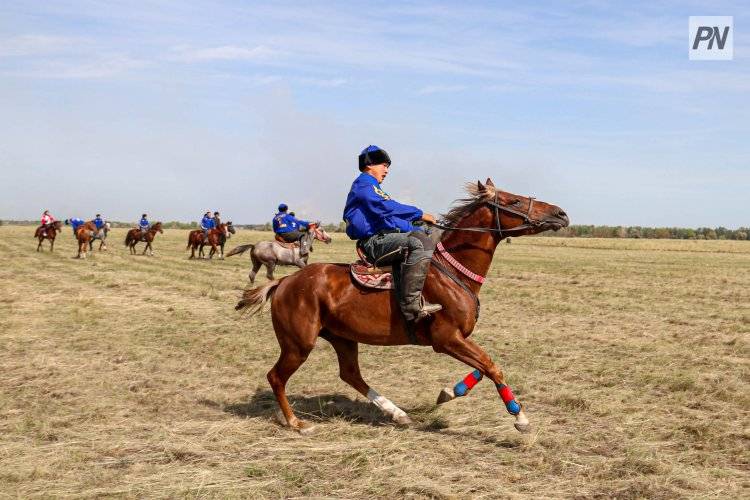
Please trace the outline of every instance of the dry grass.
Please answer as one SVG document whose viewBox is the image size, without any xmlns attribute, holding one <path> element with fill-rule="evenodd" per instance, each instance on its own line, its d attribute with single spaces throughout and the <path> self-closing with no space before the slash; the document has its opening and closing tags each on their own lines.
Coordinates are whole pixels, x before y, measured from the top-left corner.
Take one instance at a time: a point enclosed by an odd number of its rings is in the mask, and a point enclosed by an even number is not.
<svg viewBox="0 0 750 500">
<path fill-rule="evenodd" d="M 432 405 L 440 389 L 466 374 L 470 369 L 425 348 L 362 348 L 363 373 L 371 385 L 410 413 L 417 423 L 410 429 L 394 428 L 365 400 L 338 379 L 334 352 L 323 340 L 288 386 L 297 413 L 319 423 L 314 434 L 304 437 L 281 428 L 271 419 L 275 403 L 264 379 L 278 352 L 268 315 L 242 320 L 232 308 L 247 278 L 247 256 L 218 262 L 186 261 L 185 231 L 169 230 L 155 240 L 156 257 L 130 257 L 121 243 L 125 231 L 113 230 L 111 251 L 82 262 L 72 259 L 74 244 L 66 229 L 55 253 L 35 253 L 32 227 L 0 227 L 0 283 L 0 496 L 247 497 L 429 497 L 610 498 L 739 497 L 748 495 L 750 378 L 748 371 L 748 336 L 750 321 L 750 243 L 520 238 L 499 248 L 489 281 L 482 291 L 483 312 L 474 335 L 505 371 L 536 427 L 529 437 L 517 434 L 492 385 L 482 382 L 470 396 L 437 408 Z M 354 247 L 339 235 L 332 246 L 315 246 L 314 261 L 349 261 Z M 267 235 L 238 231 L 231 244 L 255 241 Z"/>
</svg>

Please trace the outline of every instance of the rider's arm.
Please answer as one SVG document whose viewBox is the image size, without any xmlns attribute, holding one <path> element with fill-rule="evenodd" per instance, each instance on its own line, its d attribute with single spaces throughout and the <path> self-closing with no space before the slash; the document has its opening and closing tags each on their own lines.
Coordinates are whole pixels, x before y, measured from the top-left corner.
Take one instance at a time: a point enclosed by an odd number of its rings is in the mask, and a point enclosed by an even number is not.
<svg viewBox="0 0 750 500">
<path fill-rule="evenodd" d="M 370 211 L 382 217 L 390 216 L 410 222 L 420 220 L 423 214 L 422 210 L 413 206 L 402 204 L 390 198 L 386 195 L 378 193 L 374 186 L 370 187 L 368 185 L 368 189 L 364 189 L 361 193 L 363 196 L 365 204 Z"/>
</svg>

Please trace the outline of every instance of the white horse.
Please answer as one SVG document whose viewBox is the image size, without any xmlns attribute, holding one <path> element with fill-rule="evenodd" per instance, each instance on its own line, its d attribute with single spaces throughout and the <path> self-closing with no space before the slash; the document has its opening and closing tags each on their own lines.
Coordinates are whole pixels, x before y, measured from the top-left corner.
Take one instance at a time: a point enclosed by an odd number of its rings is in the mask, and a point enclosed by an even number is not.
<svg viewBox="0 0 750 500">
<path fill-rule="evenodd" d="M 109 222 L 105 222 L 103 226 L 97 231 L 92 233 L 92 236 L 89 242 L 89 251 L 93 252 L 93 241 L 98 239 L 100 242 L 99 251 L 107 250 L 106 240 L 108 232 L 110 231 L 111 227 Z"/>
<path fill-rule="evenodd" d="M 266 266 L 268 280 L 274 280 L 273 271 L 277 265 L 293 265 L 301 268 L 306 267 L 309 254 L 300 257 L 300 249 L 297 244 L 281 243 L 277 241 L 262 241 L 255 244 L 249 244 L 238 246 L 225 255 L 228 257 L 241 254 L 250 249 L 250 256 L 252 264 L 252 269 L 248 276 L 252 284 L 262 264 Z M 318 240 L 327 244 L 331 243 L 331 238 L 326 231 L 317 224 L 309 224 L 308 232 L 302 237 L 302 244 L 306 245 L 309 252 L 313 251 L 312 245 L 314 240 Z"/>
</svg>

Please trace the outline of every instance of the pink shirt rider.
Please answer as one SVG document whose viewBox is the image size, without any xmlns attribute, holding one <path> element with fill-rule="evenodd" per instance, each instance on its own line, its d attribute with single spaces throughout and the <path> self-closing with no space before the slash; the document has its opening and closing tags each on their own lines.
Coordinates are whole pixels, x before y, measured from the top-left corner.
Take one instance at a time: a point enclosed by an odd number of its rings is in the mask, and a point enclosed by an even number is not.
<svg viewBox="0 0 750 500">
<path fill-rule="evenodd" d="M 55 220 L 53 216 L 47 213 L 48 214 L 43 214 L 42 218 L 41 219 L 41 224 L 44 225 L 54 222 Z"/>
</svg>

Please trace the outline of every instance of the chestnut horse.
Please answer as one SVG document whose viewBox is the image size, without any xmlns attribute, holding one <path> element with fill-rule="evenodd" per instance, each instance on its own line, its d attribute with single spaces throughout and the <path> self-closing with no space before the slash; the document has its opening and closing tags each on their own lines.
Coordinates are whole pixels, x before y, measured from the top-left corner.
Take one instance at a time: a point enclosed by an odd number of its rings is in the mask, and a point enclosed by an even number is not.
<svg viewBox="0 0 750 500">
<path fill-rule="evenodd" d="M 131 254 L 136 254 L 135 246 L 142 241 L 146 242 L 146 245 L 142 254 L 145 255 L 147 250 L 150 250 L 150 255 L 153 256 L 153 249 L 151 245 L 157 233 L 163 233 L 161 222 L 156 222 L 144 233 L 138 228 L 133 228 L 128 231 L 125 241 L 125 245 L 129 247 Z"/>
<path fill-rule="evenodd" d="M 57 233 L 62 230 L 62 221 L 55 221 L 49 224 L 37 227 L 34 237 L 38 238 L 39 242 L 37 247 L 37 251 L 41 251 L 42 243 L 45 239 L 50 239 L 50 251 L 53 251 L 54 247 L 54 243 Z"/>
<path fill-rule="evenodd" d="M 206 238 L 202 229 L 190 231 L 188 237 L 188 241 L 186 249 L 191 249 L 191 254 L 189 259 L 195 259 L 195 250 L 199 249 L 198 254 L 199 258 L 205 258 L 204 251 L 204 246 L 208 244 L 211 248 L 208 258 L 212 258 L 215 253 L 219 252 L 220 259 L 224 260 L 224 246 L 229 234 L 235 232 L 231 222 L 221 223 L 218 227 L 209 230 Z"/>
<path fill-rule="evenodd" d="M 77 258 L 86 258 L 88 250 L 95 234 L 99 231 L 93 221 L 88 221 L 77 228 L 74 234 L 78 243 L 78 251 Z"/>
<path fill-rule="evenodd" d="M 516 400 L 501 371 L 478 345 L 468 338 L 474 329 L 479 313 L 478 293 L 490 266 L 496 246 L 503 238 L 534 234 L 551 229 L 556 230 L 570 224 L 567 216 L 560 207 L 498 190 L 488 178 L 485 186 L 480 183 L 469 188 L 470 198 L 461 201 L 444 216 L 447 226 L 436 225 L 446 231 L 434 236 L 439 239 L 423 293 L 427 301 L 444 306 L 441 311 L 409 328 L 401 315 L 394 292 L 360 288 L 351 278 L 348 264 L 313 264 L 291 275 L 245 291 L 236 308 L 255 314 L 270 300 L 274 330 L 281 349 L 279 358 L 267 376 L 282 412 L 276 416 L 287 426 L 305 433 L 311 426 L 295 417 L 287 398 L 285 388 L 290 376 L 305 362 L 319 336 L 331 343 L 338 357 L 341 378 L 399 424 L 405 425 L 411 422 L 407 414 L 368 385 L 361 376 L 358 360 L 358 343 L 383 346 L 413 344 L 432 347 L 435 352 L 446 354 L 475 369 L 454 387 L 445 389 L 440 393 L 438 404 L 466 394 L 484 375 L 494 382 L 508 412 L 515 417 L 515 428 L 528 433 L 530 425 L 522 407 Z"/>
<path fill-rule="evenodd" d="M 250 249 L 250 255 L 252 267 L 249 277 L 250 282 L 254 283 L 255 278 L 261 266 L 265 265 L 268 280 L 274 280 L 273 271 L 277 265 L 293 265 L 303 269 L 307 264 L 309 253 L 300 258 L 299 247 L 290 248 L 276 241 L 262 241 L 255 244 L 240 245 L 229 252 L 227 256 L 239 255 Z M 332 240 L 326 231 L 318 223 L 310 223 L 307 233 L 303 236 L 309 252 L 313 251 L 312 245 L 314 240 L 318 240 L 330 245 Z"/>
</svg>

